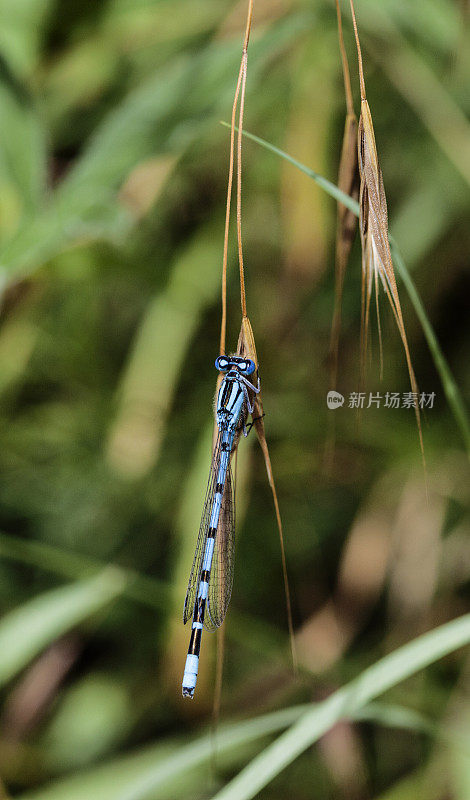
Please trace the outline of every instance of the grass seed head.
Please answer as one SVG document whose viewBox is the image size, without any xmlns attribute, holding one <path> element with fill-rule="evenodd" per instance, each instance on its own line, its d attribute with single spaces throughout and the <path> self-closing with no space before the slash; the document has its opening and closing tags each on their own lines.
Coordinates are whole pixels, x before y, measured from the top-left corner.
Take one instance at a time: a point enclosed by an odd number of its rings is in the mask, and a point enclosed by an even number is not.
<svg viewBox="0 0 470 800">
<path fill-rule="evenodd" d="M 377 294 L 380 281 L 389 300 L 404 348 L 412 390 L 418 401 L 418 387 L 411 359 L 389 243 L 387 204 L 382 175 L 379 163 L 371 112 L 367 101 L 361 50 L 353 2 L 350 0 L 358 57 L 361 94 L 361 111 L 358 129 L 358 154 L 360 181 L 359 199 L 360 213 L 360 230 L 362 250 L 362 295 L 361 330 L 362 373 L 365 373 L 371 297 L 375 287 L 377 310 L 378 306 Z M 419 407 L 416 401 L 415 411 L 420 445 L 424 463 L 424 451 Z M 379 336 L 381 337 L 379 321 Z"/>
</svg>

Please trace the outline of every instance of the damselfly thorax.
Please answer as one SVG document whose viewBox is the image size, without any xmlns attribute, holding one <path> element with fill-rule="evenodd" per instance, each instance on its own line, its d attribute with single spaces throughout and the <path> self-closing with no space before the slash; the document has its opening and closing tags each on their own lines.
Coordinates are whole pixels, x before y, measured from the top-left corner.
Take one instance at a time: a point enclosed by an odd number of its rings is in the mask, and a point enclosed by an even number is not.
<svg viewBox="0 0 470 800">
<path fill-rule="evenodd" d="M 252 367 L 255 363 L 250 360 L 234 356 L 229 358 L 222 356 L 216 360 L 216 366 L 222 371 L 228 368 L 218 393 L 216 409 L 217 423 L 219 430 L 229 430 L 233 425 L 237 429 L 243 429 L 246 436 L 246 421 L 248 414 L 253 412 L 255 395 L 259 392 L 259 377 L 256 386 L 248 380 L 247 375 L 251 375 Z"/>
</svg>

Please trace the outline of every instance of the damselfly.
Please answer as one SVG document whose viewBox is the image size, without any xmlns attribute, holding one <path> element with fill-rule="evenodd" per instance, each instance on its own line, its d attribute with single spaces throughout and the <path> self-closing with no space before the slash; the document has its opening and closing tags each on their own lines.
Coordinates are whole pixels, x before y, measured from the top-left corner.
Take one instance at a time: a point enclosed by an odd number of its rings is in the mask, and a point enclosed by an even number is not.
<svg viewBox="0 0 470 800">
<path fill-rule="evenodd" d="M 217 396 L 216 415 L 218 434 L 214 449 L 196 548 L 185 601 L 183 619 L 186 624 L 192 613 L 192 629 L 183 678 L 182 691 L 184 697 L 193 697 L 197 679 L 202 629 L 213 630 L 221 626 L 230 600 L 233 578 L 234 532 L 235 523 L 233 486 L 230 462 L 241 432 L 247 437 L 246 421 L 248 413 L 253 414 L 255 397 L 260 391 L 259 377 L 256 386 L 247 379 L 256 371 L 256 364 L 250 359 L 239 356 L 221 356 L 216 359 L 215 366 L 220 372 L 225 373 Z"/>
</svg>

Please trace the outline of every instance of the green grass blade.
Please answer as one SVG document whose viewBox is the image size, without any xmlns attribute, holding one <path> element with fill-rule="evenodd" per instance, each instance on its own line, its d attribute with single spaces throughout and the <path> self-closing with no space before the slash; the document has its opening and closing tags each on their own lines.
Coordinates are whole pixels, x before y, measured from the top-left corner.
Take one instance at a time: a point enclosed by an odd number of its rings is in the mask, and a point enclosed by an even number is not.
<svg viewBox="0 0 470 800">
<path fill-rule="evenodd" d="M 343 192 L 333 183 L 321 175 L 305 165 L 281 149 L 265 140 L 245 130 L 243 130 L 243 136 L 259 144 L 264 148 L 286 160 L 316 182 L 322 188 L 332 197 L 347 207 L 357 216 L 359 216 L 359 203 Z M 228 123 L 221 121 L 221 123 L 224 127 L 231 128 Z M 238 131 L 236 125 L 234 130 Z"/>
<path fill-rule="evenodd" d="M 116 568 L 108 568 L 95 577 L 56 589 L 40 595 L 7 614 L 0 623 L 0 651 L 2 655 L 0 662 L 0 686 L 4 685 L 23 669 L 31 660 L 56 639 L 104 607 L 122 593 L 126 582 L 124 574 Z"/>
<path fill-rule="evenodd" d="M 70 580 L 82 580 L 96 575 L 109 567 L 116 569 L 125 576 L 126 580 L 123 590 L 123 596 L 150 608 L 159 609 L 165 608 L 169 594 L 169 587 L 163 582 L 131 569 L 122 567 L 116 564 L 106 564 L 100 560 L 88 557 L 41 541 L 24 539 L 0 532 L 0 558 L 7 559 L 32 566 Z"/>
<path fill-rule="evenodd" d="M 44 29 L 54 5 L 53 0 L 0 0 L 0 51 L 3 57 L 17 76 L 22 77 L 30 75 L 36 66 L 43 41 Z"/>
<path fill-rule="evenodd" d="M 160 155 L 181 155 L 200 135 L 233 92 L 233 75 L 239 61 L 239 42 L 234 40 L 229 45 L 217 42 L 202 55 L 180 56 L 154 73 L 145 83 L 130 91 L 118 106 L 107 114 L 85 146 L 82 155 L 77 159 L 44 208 L 30 219 L 24 221 L 2 250 L 0 265 L 4 269 L 6 279 L 26 276 L 75 242 L 101 239 L 122 243 L 136 221 L 133 209 L 119 198 L 119 190 L 133 169 L 148 158 Z M 311 15 L 297 14 L 273 26 L 258 45 L 251 61 L 250 91 L 254 90 L 271 59 L 286 47 L 311 20 Z M 199 80 L 194 84 L 195 74 Z"/>
<path fill-rule="evenodd" d="M 255 796 L 306 749 L 317 741 L 341 719 L 351 716 L 384 692 L 444 656 L 470 642 L 470 613 L 419 637 L 385 657 L 366 670 L 357 678 L 305 714 L 272 744 L 259 755 L 226 786 L 212 800 L 249 800 Z"/>
<path fill-rule="evenodd" d="M 92 796 L 105 800 L 145 800 L 150 797 L 154 800 L 159 797 L 177 796 L 183 793 L 185 785 L 184 776 L 209 762 L 213 755 L 213 740 L 211 734 L 204 734 L 193 742 L 182 745 L 178 742 L 161 742 L 141 752 L 115 760 L 89 772 L 76 774 L 35 793 L 21 796 L 21 800 L 87 800 Z M 239 757 L 237 752 L 240 747 L 250 745 L 265 737 L 279 732 L 295 722 L 312 707 L 309 703 L 266 714 L 253 719 L 222 726 L 217 735 L 217 748 L 218 758 L 229 757 L 235 752 L 235 760 Z M 432 734 L 439 733 L 437 726 L 416 712 L 403 707 L 375 703 L 360 710 L 353 718 L 362 721 L 376 722 L 383 726 L 417 731 Z M 116 786 L 120 786 L 120 793 L 116 794 Z"/>
<path fill-rule="evenodd" d="M 89 773 L 80 773 L 36 792 L 22 796 L 21 800 L 82 800 L 97 796 L 102 800 L 120 800 L 145 797 L 151 792 L 153 798 L 159 786 L 167 786 L 172 781 L 178 781 L 184 772 L 191 772 L 200 765 L 208 762 L 213 754 L 213 743 L 212 734 L 209 733 L 186 745 L 174 740 L 171 744 L 161 742 L 141 752 L 115 760 Z M 298 706 L 261 716 L 255 719 L 241 722 L 226 726 L 220 729 L 217 736 L 217 748 L 219 755 L 230 752 L 235 748 L 255 741 L 262 737 L 278 732 L 296 720 L 305 709 L 305 706 Z"/>
<path fill-rule="evenodd" d="M 0 128 L 0 245 L 2 249 L 14 237 L 19 227 L 26 224 L 38 211 L 43 200 L 46 183 L 47 162 L 46 139 L 44 128 L 31 96 L 0 60 L 0 106 L 2 113 L 2 124 Z M 6 266 L 2 257 L 0 264 L 2 272 Z"/>
<path fill-rule="evenodd" d="M 417 316 L 420 322 L 443 387 L 449 406 L 461 433 L 468 456 L 470 457 L 470 421 L 460 391 L 438 342 L 421 300 L 395 240 L 390 236 L 390 245 L 396 266 Z M 344 193 L 334 184 L 280 149 L 265 140 L 243 130 L 243 135 L 292 164 L 313 180 L 332 197 L 346 206 L 359 217 L 359 204 L 349 196 Z M 223 126 L 229 127 L 224 121 Z"/>
</svg>

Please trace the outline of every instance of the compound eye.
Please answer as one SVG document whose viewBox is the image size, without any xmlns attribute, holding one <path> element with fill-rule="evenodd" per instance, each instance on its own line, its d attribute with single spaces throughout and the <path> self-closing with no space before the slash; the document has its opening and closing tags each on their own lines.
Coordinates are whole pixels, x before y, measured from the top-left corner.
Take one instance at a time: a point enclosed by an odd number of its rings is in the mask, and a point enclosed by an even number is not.
<svg viewBox="0 0 470 800">
<path fill-rule="evenodd" d="M 215 361 L 215 365 L 216 369 L 222 372 L 226 372 L 228 370 L 229 366 L 229 360 L 225 355 L 224 357 L 223 355 L 218 357 Z"/>
<path fill-rule="evenodd" d="M 246 359 L 243 365 L 241 365 L 241 370 L 247 375 L 251 375 L 255 370 L 255 363 L 250 359 Z"/>
</svg>

